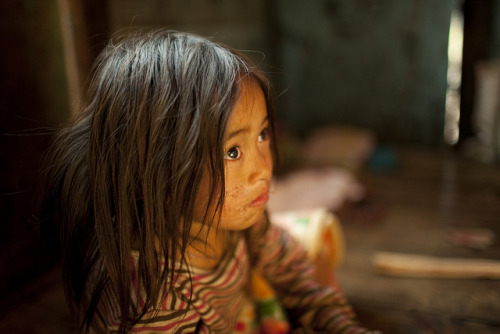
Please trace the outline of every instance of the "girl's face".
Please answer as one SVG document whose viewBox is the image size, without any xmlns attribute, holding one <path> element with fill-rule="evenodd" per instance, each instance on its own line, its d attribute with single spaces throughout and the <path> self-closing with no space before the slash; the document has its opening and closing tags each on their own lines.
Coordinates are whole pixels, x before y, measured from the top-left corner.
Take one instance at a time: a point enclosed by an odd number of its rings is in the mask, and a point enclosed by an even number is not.
<svg viewBox="0 0 500 334">
<path fill-rule="evenodd" d="M 224 154 L 225 176 L 225 200 L 222 208 L 219 228 L 226 230 L 242 230 L 258 222 L 262 217 L 268 197 L 273 165 L 270 145 L 269 126 L 268 116 L 264 94 L 257 83 L 247 80 L 242 83 L 242 93 L 236 103 L 231 115 L 225 133 Z M 209 175 L 205 173 L 197 195 L 194 213 L 194 224 L 202 221 L 206 206 L 208 201 L 210 180 Z"/>
</svg>

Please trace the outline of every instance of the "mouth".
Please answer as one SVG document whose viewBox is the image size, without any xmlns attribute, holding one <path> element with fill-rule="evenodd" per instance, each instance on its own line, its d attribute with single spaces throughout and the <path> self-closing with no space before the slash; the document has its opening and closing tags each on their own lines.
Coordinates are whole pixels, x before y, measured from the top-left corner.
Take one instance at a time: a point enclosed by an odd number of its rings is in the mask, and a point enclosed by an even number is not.
<svg viewBox="0 0 500 334">
<path fill-rule="evenodd" d="M 269 192 L 267 188 L 263 193 L 256 198 L 250 205 L 250 207 L 258 207 L 263 206 L 268 202 L 269 196 Z"/>
</svg>

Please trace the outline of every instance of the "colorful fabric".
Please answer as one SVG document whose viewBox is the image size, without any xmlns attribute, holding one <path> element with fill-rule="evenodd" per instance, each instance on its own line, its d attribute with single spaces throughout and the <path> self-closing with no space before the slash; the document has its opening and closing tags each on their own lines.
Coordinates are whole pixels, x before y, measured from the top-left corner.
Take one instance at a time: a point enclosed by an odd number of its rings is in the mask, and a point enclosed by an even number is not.
<svg viewBox="0 0 500 334">
<path fill-rule="evenodd" d="M 253 270 L 251 279 L 252 293 L 253 300 L 255 304 L 256 313 L 256 317 L 255 319 L 259 333 L 266 334 L 284 334 L 290 332 L 290 325 L 284 310 L 281 305 L 272 288 L 259 272 Z"/>
<path fill-rule="evenodd" d="M 314 266 L 308 261 L 305 250 L 282 229 L 266 222 L 248 229 L 246 236 L 236 233 L 234 250 L 226 254 L 218 266 L 212 270 L 191 268 L 191 278 L 187 271 L 179 271 L 174 282 L 174 291 L 158 304 L 157 309 L 149 311 L 132 329 L 131 333 L 236 333 L 283 333 L 291 329 L 301 329 L 306 332 L 347 333 L 368 333 L 353 320 L 353 312 L 340 292 L 328 287 L 320 286 L 314 279 Z M 98 310 L 109 332 L 113 333 L 118 329 L 119 311 L 116 294 L 109 287 Z M 134 299 L 138 305 L 142 305 L 144 297 L 137 285 L 136 268 L 138 254 L 133 254 L 132 261 L 134 271 L 132 276 L 136 292 Z M 249 281 L 253 274 L 253 281 L 258 280 L 251 292 Z M 250 263 L 254 264 L 251 273 Z"/>
</svg>

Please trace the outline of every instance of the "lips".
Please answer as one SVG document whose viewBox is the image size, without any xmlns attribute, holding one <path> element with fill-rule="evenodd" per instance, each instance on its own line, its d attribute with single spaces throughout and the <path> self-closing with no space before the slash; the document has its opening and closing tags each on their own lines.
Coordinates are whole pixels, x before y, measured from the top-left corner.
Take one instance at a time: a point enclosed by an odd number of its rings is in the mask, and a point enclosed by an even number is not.
<svg viewBox="0 0 500 334">
<path fill-rule="evenodd" d="M 250 204 L 251 207 L 255 207 L 264 206 L 268 201 L 269 197 L 268 190 L 266 190 Z"/>
</svg>

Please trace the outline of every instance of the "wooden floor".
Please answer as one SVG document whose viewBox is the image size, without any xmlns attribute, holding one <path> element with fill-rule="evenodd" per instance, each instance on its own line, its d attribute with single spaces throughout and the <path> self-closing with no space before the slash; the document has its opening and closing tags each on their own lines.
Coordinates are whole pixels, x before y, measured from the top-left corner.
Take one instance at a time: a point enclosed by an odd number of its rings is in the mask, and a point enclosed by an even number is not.
<svg viewBox="0 0 500 334">
<path fill-rule="evenodd" d="M 397 150 L 397 166 L 393 171 L 377 172 L 363 172 L 361 178 L 371 191 L 370 200 L 342 218 L 348 248 L 345 261 L 338 273 L 341 285 L 363 323 L 386 333 L 500 333 L 500 280 L 472 279 L 439 279 L 390 277 L 374 273 L 371 260 L 376 251 L 385 251 L 448 257 L 500 259 L 500 167 L 487 166 L 457 158 L 451 151 L 433 151 L 414 149 Z M 495 231 L 497 238 L 490 247 L 480 250 L 456 246 L 447 241 L 447 233 L 453 228 L 487 228 Z"/>
<path fill-rule="evenodd" d="M 378 251 L 388 251 L 439 256 L 500 259 L 500 167 L 487 166 L 459 159 L 450 152 L 413 149 L 396 149 L 397 166 L 393 169 L 379 172 L 367 170 L 359 176 L 369 189 L 369 200 L 341 213 L 347 244 L 346 258 L 338 273 L 338 277 L 345 294 L 353 305 L 360 319 L 366 326 L 379 329 L 386 333 L 500 333 L 500 280 L 464 280 L 404 278 L 384 276 L 374 272 L 371 262 L 372 256 Z M 65 304 L 59 269 L 55 268 L 25 288 L 0 303 L 0 333 L 22 334 L 26 333 L 76 333 Z M 493 245 L 483 250 L 475 250 L 454 246 L 446 241 L 446 233 L 453 227 L 479 227 L 493 229 L 498 237 Z"/>
</svg>

